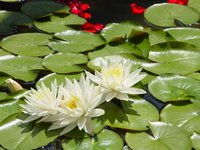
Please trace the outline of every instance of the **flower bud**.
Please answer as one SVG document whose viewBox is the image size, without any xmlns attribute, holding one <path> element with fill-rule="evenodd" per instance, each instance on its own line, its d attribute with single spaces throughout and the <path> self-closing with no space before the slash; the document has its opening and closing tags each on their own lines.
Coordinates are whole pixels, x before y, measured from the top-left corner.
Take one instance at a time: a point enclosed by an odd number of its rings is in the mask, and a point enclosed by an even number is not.
<svg viewBox="0 0 200 150">
<path fill-rule="evenodd" d="M 20 84 L 13 80 L 14 79 L 8 78 L 10 79 L 5 80 L 6 85 L 9 89 L 11 92 L 12 93 L 14 93 L 18 91 L 23 90 L 23 89 Z"/>
</svg>

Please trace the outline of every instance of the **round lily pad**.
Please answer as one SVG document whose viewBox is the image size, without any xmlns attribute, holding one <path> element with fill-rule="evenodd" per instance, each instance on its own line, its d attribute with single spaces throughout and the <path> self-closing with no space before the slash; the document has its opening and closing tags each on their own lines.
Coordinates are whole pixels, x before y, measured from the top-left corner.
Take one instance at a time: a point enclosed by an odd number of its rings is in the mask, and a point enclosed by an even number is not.
<svg viewBox="0 0 200 150">
<path fill-rule="evenodd" d="M 7 119 L 0 123 L 0 145 L 7 149 L 23 150 L 26 149 L 34 149 L 44 146 L 53 141 L 58 137 L 58 133 L 54 131 L 50 132 L 47 132 L 46 127 L 48 127 L 48 125 L 46 124 L 39 124 L 34 126 L 33 128 L 31 124 L 23 124 L 21 119 L 18 118 L 22 118 L 19 114 L 15 114 L 7 118 Z M 30 130 L 31 128 L 33 129 L 32 130 Z"/>
<path fill-rule="evenodd" d="M 151 81 L 148 86 L 150 93 L 155 97 L 160 100 L 164 102 L 171 101 L 178 101 L 194 99 L 200 99 L 200 92 L 199 94 L 200 86 L 200 80 L 192 79 L 194 78 L 184 76 L 176 75 L 161 75 L 163 76 L 159 76 Z"/>
<path fill-rule="evenodd" d="M 30 1 L 23 4 L 21 8 L 22 12 L 34 18 L 38 18 L 47 16 L 54 12 L 58 11 L 64 8 L 66 6 L 62 4 L 54 1 L 42 0 L 44 1 Z"/>
<path fill-rule="evenodd" d="M 81 25 L 86 22 L 86 20 L 82 18 L 77 15 L 71 14 L 70 15 L 66 14 L 57 14 L 55 15 L 51 15 L 48 21 L 47 20 L 43 21 L 35 21 L 34 24 L 37 28 L 43 31 L 45 31 L 49 33 L 53 33 L 60 32 L 67 30 L 71 30 L 73 29 L 66 25 Z"/>
<path fill-rule="evenodd" d="M 18 57 L 11 55 L 7 55 L 5 56 L 1 56 L 0 59 L 0 71 L 9 75 L 17 79 L 20 79 L 24 81 L 31 81 L 35 79 L 37 75 L 38 72 L 33 70 L 43 69 L 42 65 L 41 64 L 41 60 L 40 58 L 32 57 L 18 56 Z"/>
<path fill-rule="evenodd" d="M 44 58 L 42 62 L 42 65 L 47 68 L 54 72 L 61 73 L 65 73 L 80 72 L 84 70 L 84 68 L 83 67 L 78 65 L 79 64 L 83 64 L 87 63 L 87 56 L 83 55 L 84 54 L 67 53 L 59 53 L 55 54 L 49 55 Z"/>
<path fill-rule="evenodd" d="M 71 80 L 75 79 L 78 80 L 80 78 L 81 74 L 68 74 L 70 75 L 63 74 L 59 74 L 54 73 L 50 74 L 41 78 L 40 79 L 36 84 L 38 86 L 42 85 L 41 84 L 42 81 L 47 87 L 51 87 L 51 83 L 55 81 L 53 80 L 56 80 L 58 84 L 59 85 L 65 83 L 65 78 L 67 78 Z"/>
<path fill-rule="evenodd" d="M 200 125 L 199 127 L 200 121 L 200 114 L 199 116 L 200 110 L 200 106 L 199 106 L 194 103 L 190 103 L 192 104 L 180 105 L 178 106 L 170 104 L 165 107 L 161 112 L 161 119 L 163 122 L 170 123 L 177 126 L 182 128 L 191 134 L 193 134 L 193 132 L 197 132 L 200 133 Z"/>
<path fill-rule="evenodd" d="M 104 37 L 107 42 L 117 41 L 121 41 L 126 39 L 127 38 L 138 35 L 139 34 L 144 33 L 144 28 L 141 26 L 135 24 L 131 22 L 123 22 L 121 23 L 113 23 L 106 25 L 104 29 L 101 31 L 101 35 Z"/>
<path fill-rule="evenodd" d="M 127 133 L 125 137 L 126 142 L 127 142 L 130 147 L 131 148 L 137 150 L 146 150 L 144 149 L 151 150 L 178 150 L 176 149 L 183 150 L 190 150 L 192 149 L 192 145 L 189 134 L 181 129 L 179 128 L 163 122 L 150 122 L 149 125 L 153 135 L 152 136 L 144 132 L 140 133 Z"/>
<path fill-rule="evenodd" d="M 175 21 L 175 19 L 183 23 L 184 24 L 190 24 L 195 23 L 199 21 L 200 17 L 199 13 L 190 7 L 176 4 L 162 3 L 160 4 L 155 4 L 147 8 L 144 14 L 145 19 L 150 23 L 157 26 L 166 27 L 176 26 L 174 19 Z"/>
<path fill-rule="evenodd" d="M 166 50 L 155 50 L 150 51 L 149 56 L 148 58 L 154 62 L 150 63 L 145 63 L 143 64 L 143 68 L 147 70 L 156 74 L 160 74 L 171 73 L 186 75 L 186 74 L 190 74 L 196 71 L 200 70 L 200 51 L 195 51 L 187 49 L 170 49 Z"/>
<path fill-rule="evenodd" d="M 126 101 L 122 101 L 122 104 L 123 108 L 121 108 L 113 103 L 112 102 L 106 103 L 101 106 L 100 107 L 105 110 L 105 114 L 100 117 L 101 120 L 107 125 L 112 127 L 125 129 L 134 130 L 145 130 L 149 129 L 147 127 L 149 121 L 158 121 L 159 119 L 159 115 L 158 111 L 153 105 L 146 101 L 141 99 L 136 100 L 127 102 Z"/>
<path fill-rule="evenodd" d="M 22 33 L 20 34 L 16 34 L 2 39 L 1 44 L 2 48 L 12 53 L 27 56 L 44 56 L 48 54 L 54 52 L 47 46 L 49 41 L 49 40 L 51 37 L 50 35 L 41 33 Z"/>
<path fill-rule="evenodd" d="M 21 12 L 17 12 L 7 11 L 1 10 L 0 13 L 0 34 L 1 32 L 3 33 L 8 32 L 12 32 L 16 30 L 16 26 L 21 25 L 31 25 L 32 23 L 32 19 L 24 14 L 20 13 Z"/>
<path fill-rule="evenodd" d="M 93 49 L 96 47 L 100 46 L 105 44 L 105 42 L 102 37 L 98 34 L 95 34 L 81 31 L 71 30 L 67 30 L 69 31 L 59 32 L 54 35 L 55 37 L 63 40 L 67 42 L 68 42 L 68 43 L 70 47 L 72 46 L 76 47 L 77 45 L 77 48 L 81 48 L 82 50 L 80 51 L 88 50 L 88 48 Z M 81 47 L 80 45 L 82 45 L 82 49 Z"/>
<path fill-rule="evenodd" d="M 199 14 L 200 12 L 200 1 L 198 0 L 189 0 L 188 2 L 188 6 L 194 8 Z"/>
<path fill-rule="evenodd" d="M 98 134 L 94 137 L 82 139 L 65 139 L 63 143 L 62 144 L 64 150 L 70 150 L 74 149 L 81 150 L 100 150 L 121 150 L 123 146 L 123 142 L 120 136 L 116 133 L 112 131 L 105 129 Z"/>
<path fill-rule="evenodd" d="M 181 27 L 177 28 L 171 28 L 164 30 L 166 32 L 173 37 L 176 41 L 183 42 L 199 47 L 200 47 L 199 45 L 200 41 L 200 30 L 197 28 Z"/>
</svg>

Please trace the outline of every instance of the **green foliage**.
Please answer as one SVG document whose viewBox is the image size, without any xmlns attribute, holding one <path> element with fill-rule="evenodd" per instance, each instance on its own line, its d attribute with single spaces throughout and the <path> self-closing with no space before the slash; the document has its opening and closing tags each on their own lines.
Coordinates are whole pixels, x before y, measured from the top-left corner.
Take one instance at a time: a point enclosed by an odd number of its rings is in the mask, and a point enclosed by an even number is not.
<svg viewBox="0 0 200 150">
<path fill-rule="evenodd" d="M 149 150 L 169 150 L 167 149 L 174 150 L 180 149 L 183 150 L 189 150 L 192 148 L 192 144 L 189 135 L 184 131 L 179 128 L 163 122 L 150 122 L 149 125 L 153 135 L 152 136 L 144 132 L 138 133 L 127 133 L 125 139 L 128 144 L 132 149 L 143 150 L 147 148 Z M 181 138 L 181 143 L 180 141 Z"/>
<path fill-rule="evenodd" d="M 183 6 L 175 4 L 157 4 L 147 8 L 144 15 L 145 19 L 154 26 L 154 29 L 146 28 L 130 21 L 119 23 L 113 23 L 107 24 L 101 32 L 97 34 L 80 31 L 82 25 L 86 20 L 69 12 L 69 8 L 52 0 L 34 0 L 21 5 L 22 12 L 0 11 L 0 33 L 8 33 L 13 32 L 13 35 L 4 35 L 0 42 L 0 145 L 7 149 L 25 150 L 26 149 L 34 149 L 44 146 L 58 138 L 58 130 L 46 131 L 50 124 L 46 123 L 23 123 L 25 116 L 21 115 L 22 109 L 19 105 L 24 103 L 24 96 L 29 92 L 25 90 L 11 95 L 4 83 L 6 79 L 13 78 L 26 88 L 32 86 L 40 86 L 42 81 L 48 88 L 55 79 L 59 85 L 64 83 L 66 78 L 71 80 L 79 79 L 84 70 L 93 71 L 99 68 L 98 64 L 95 64 L 93 60 L 103 56 L 119 55 L 132 61 L 134 69 L 141 67 L 147 75 L 138 86 L 147 85 L 150 93 L 156 98 L 164 102 L 168 102 L 166 107 L 159 111 L 151 104 L 142 98 L 132 97 L 130 101 L 122 101 L 114 100 L 108 103 L 104 103 L 99 107 L 105 110 L 105 114 L 92 120 L 95 130 L 95 135 L 89 135 L 77 128 L 64 135 L 62 143 L 63 149 L 94 150 L 98 149 L 107 150 L 121 150 L 124 144 L 133 149 L 140 150 L 190 150 L 192 147 L 197 150 L 200 150 L 200 118 L 199 114 L 200 110 L 200 105 L 199 101 L 200 97 L 200 53 L 199 49 L 200 37 L 200 32 L 199 28 L 192 28 L 193 24 L 199 21 L 199 0 L 190 0 L 187 6 Z M 26 28 L 21 30 L 25 33 L 14 33 L 20 25 L 24 27 L 33 25 L 38 32 L 26 32 Z M 189 27 L 176 27 L 176 20 Z M 156 26 L 165 27 L 169 27 L 164 29 L 155 28 Z M 34 84 L 29 86 L 29 81 Z M 154 122 L 159 120 L 159 117 L 162 122 Z"/>
<path fill-rule="evenodd" d="M 199 13 L 197 12 L 193 9 L 189 7 L 181 5 L 175 4 L 163 3 L 161 4 L 155 4 L 151 6 L 146 10 L 144 15 L 146 20 L 150 23 L 156 25 L 156 26 L 167 27 L 171 27 L 176 25 L 174 19 L 175 19 L 183 23 L 184 24 L 190 24 L 198 22 L 200 18 Z"/>
</svg>

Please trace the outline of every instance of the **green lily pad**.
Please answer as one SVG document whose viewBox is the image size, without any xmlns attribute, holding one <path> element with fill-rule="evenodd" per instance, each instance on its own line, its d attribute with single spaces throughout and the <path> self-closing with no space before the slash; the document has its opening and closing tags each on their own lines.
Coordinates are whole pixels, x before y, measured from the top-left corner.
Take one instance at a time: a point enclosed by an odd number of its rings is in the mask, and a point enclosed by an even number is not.
<svg viewBox="0 0 200 150">
<path fill-rule="evenodd" d="M 139 34 L 144 33 L 144 28 L 141 26 L 135 24 L 131 22 L 123 22 L 121 23 L 113 23 L 106 25 L 104 29 L 101 31 L 101 35 L 104 37 L 107 42 L 117 41 L 121 41 L 126 39 L 127 38 L 138 35 Z"/>
<path fill-rule="evenodd" d="M 45 31 L 49 33 L 53 33 L 60 32 L 67 30 L 71 30 L 73 29 L 66 25 L 81 25 L 86 22 L 86 20 L 82 18 L 77 15 L 72 14 L 68 15 L 64 14 L 66 15 L 56 14 L 58 15 L 52 15 L 50 16 L 50 20 L 48 21 L 35 21 L 34 24 L 37 28 L 43 31 Z"/>
<path fill-rule="evenodd" d="M 12 54 L 0 48 L 0 56 L 9 55 L 10 55 Z"/>
<path fill-rule="evenodd" d="M 50 74 L 42 78 L 40 78 L 40 80 L 35 84 L 38 86 L 42 85 L 41 84 L 42 81 L 47 87 L 51 87 L 51 83 L 55 80 L 57 81 L 58 85 L 65 83 L 65 78 L 67 78 L 71 80 L 76 79 L 76 80 L 80 79 L 81 74 L 68 74 L 70 75 L 60 74 L 59 74 L 54 73 Z"/>
<path fill-rule="evenodd" d="M 17 79 L 20 79 L 24 81 L 31 81 L 35 79 L 37 75 L 38 72 L 33 70 L 43 69 L 42 64 L 41 66 L 41 61 L 42 59 L 34 57 L 20 56 L 7 55 L 5 56 L 1 56 L 0 59 L 0 71 L 9 75 Z"/>
<path fill-rule="evenodd" d="M 53 52 L 48 46 L 47 47 L 49 40 L 52 36 L 48 35 L 49 34 L 35 33 L 23 33 L 19 34 L 16 34 L 2 39 L 1 44 L 2 48 L 12 53 L 21 55 L 30 56 L 44 56 L 48 54 Z"/>
<path fill-rule="evenodd" d="M 167 27 L 175 26 L 176 25 L 174 20 L 176 19 L 177 20 L 185 24 L 190 24 L 198 22 L 200 18 L 199 13 L 197 12 L 193 9 L 189 7 L 181 5 L 176 4 L 162 3 L 160 4 L 155 4 L 147 8 L 144 14 L 145 19 L 150 23 L 156 25 L 156 26 Z"/>
<path fill-rule="evenodd" d="M 32 24 L 32 19 L 24 14 L 23 14 L 19 12 L 14 12 L 1 10 L 0 13 L 0 32 L 12 32 L 16 30 L 16 28 L 15 27 L 19 25 L 28 25 Z"/>
<path fill-rule="evenodd" d="M 196 72 L 193 73 L 186 76 L 188 76 L 192 78 L 200 80 L 200 73 Z"/>
<path fill-rule="evenodd" d="M 0 101 L 5 99 L 8 95 L 6 92 L 0 92 Z"/>
<path fill-rule="evenodd" d="M 0 122 L 1 122 L 5 119 L 11 115 L 12 115 L 16 113 L 21 113 L 21 109 L 22 109 L 19 105 L 24 103 L 24 101 L 19 99 L 17 100 L 12 100 L 4 101 L 0 103 L 0 115 L 1 113 L 0 118 Z"/>
<path fill-rule="evenodd" d="M 178 150 L 176 149 L 183 150 L 190 150 L 192 147 L 190 136 L 185 132 L 179 128 L 162 122 L 151 122 L 150 121 L 149 126 L 152 132 L 153 136 L 150 135 L 144 132 L 140 133 L 127 133 L 125 137 L 125 139 L 128 144 L 132 149 L 141 150 L 147 149 L 150 150 Z"/>
<path fill-rule="evenodd" d="M 195 133 L 191 136 L 193 148 L 195 148 L 195 150 L 200 150 L 200 134 Z"/>
<path fill-rule="evenodd" d="M 85 69 L 81 66 L 78 66 L 78 64 L 83 64 L 87 63 L 87 56 L 83 55 L 84 54 L 67 53 L 61 54 L 63 53 L 59 53 L 57 54 L 49 55 L 44 58 L 42 62 L 42 65 L 54 72 L 61 73 L 65 73 L 80 72 L 84 70 Z"/>
<path fill-rule="evenodd" d="M 82 31 L 71 30 L 67 30 L 69 31 L 59 32 L 54 35 L 55 37 L 66 41 L 68 45 L 66 45 L 66 52 L 69 48 L 71 52 L 73 48 L 76 51 L 80 51 L 78 52 L 89 50 L 95 49 L 94 48 L 105 44 L 105 42 L 101 36 L 97 34 L 90 33 Z M 59 50 L 59 47 L 58 48 Z"/>
<path fill-rule="evenodd" d="M 192 134 L 194 132 L 199 132 L 200 134 L 200 125 L 199 127 L 200 121 L 200 114 L 199 116 L 200 110 L 200 106 L 196 105 L 194 104 L 196 103 L 193 103 L 189 104 L 177 106 L 172 104 L 167 105 L 162 111 L 160 117 L 161 115 L 161 120 L 164 122 L 173 124 L 174 125 L 182 128 L 188 132 Z"/>
<path fill-rule="evenodd" d="M 23 4 L 21 8 L 22 12 L 34 18 L 38 18 L 47 16 L 54 12 L 58 11 L 64 8 L 66 6 L 60 3 L 58 3 L 54 1 L 42 0 L 44 1 L 30 1 Z"/>
<path fill-rule="evenodd" d="M 116 46 L 113 46 L 107 45 L 103 48 L 99 50 L 92 52 L 91 51 L 88 55 L 89 59 L 93 59 L 97 57 L 102 57 L 112 55 L 127 54 L 135 54 L 141 56 L 142 54 L 140 50 L 141 49 L 136 48 L 136 46 L 134 44 L 130 43 L 123 43 Z"/>
<path fill-rule="evenodd" d="M 143 68 L 146 70 L 147 70 L 156 74 L 172 73 L 186 75 L 186 74 L 190 74 L 196 71 L 200 70 L 200 51 L 185 50 L 175 49 L 171 49 L 167 50 L 164 50 L 150 51 L 149 55 L 149 59 L 155 62 L 151 63 L 149 63 L 143 64 Z"/>
<path fill-rule="evenodd" d="M 99 118 L 107 125 L 113 127 L 125 129 L 134 130 L 147 130 L 148 121 L 158 121 L 159 119 L 159 115 L 158 111 L 153 105 L 146 101 L 141 99 L 137 99 L 130 102 L 131 101 L 125 102 L 127 101 L 122 101 L 122 103 L 123 109 L 111 102 L 103 104 L 102 106 L 99 106 L 105 110 L 105 114 Z"/>
<path fill-rule="evenodd" d="M 57 138 L 58 133 L 54 131 L 55 132 L 47 132 L 45 128 L 48 126 L 44 124 L 42 124 L 34 126 L 32 131 L 29 129 L 31 129 L 31 125 L 27 124 L 22 124 L 22 120 L 18 119 L 19 115 L 13 115 L 8 118 L 0 124 L 0 145 L 1 145 L 7 149 L 23 150 L 28 149 L 34 149 L 44 146 L 53 141 Z"/>
<path fill-rule="evenodd" d="M 200 47 L 199 45 L 200 41 L 200 30 L 196 28 L 180 27 L 178 28 L 170 28 L 165 30 L 165 32 L 166 32 L 171 35 L 174 39 L 180 42 L 183 42 L 194 45 L 195 46 Z"/>
<path fill-rule="evenodd" d="M 199 94 L 200 86 L 200 81 L 189 77 L 177 75 L 161 75 L 163 76 L 159 76 L 150 82 L 148 86 L 150 93 L 155 97 L 160 100 L 164 102 L 171 101 L 178 101 L 194 99 L 200 99 L 200 92 Z"/>
<path fill-rule="evenodd" d="M 164 43 L 168 41 L 166 34 L 167 33 L 162 30 L 151 30 L 153 31 L 149 32 L 149 41 L 151 46 L 161 43 Z"/>
<path fill-rule="evenodd" d="M 187 5 L 190 7 L 191 7 L 197 11 L 199 14 L 200 12 L 200 1 L 198 0 L 189 0 Z"/>
<path fill-rule="evenodd" d="M 80 139 L 87 138 L 91 136 L 92 135 L 87 134 L 84 130 L 79 130 L 77 126 L 76 128 L 69 132 L 70 133 L 65 134 L 65 137 L 69 138 Z M 104 124 L 102 124 L 100 120 L 97 118 L 92 118 L 92 125 L 94 130 L 93 131 L 93 132 L 95 135 L 102 131 L 103 127 L 104 129 Z"/>
<path fill-rule="evenodd" d="M 120 136 L 114 132 L 106 129 L 104 129 L 98 134 L 94 137 L 82 139 L 65 139 L 63 143 L 62 144 L 64 150 L 98 150 L 98 149 L 105 150 L 103 149 L 109 150 L 113 150 L 113 149 L 117 150 L 121 150 L 123 147 L 123 142 Z"/>
<path fill-rule="evenodd" d="M 68 53 L 70 52 L 75 53 L 89 51 L 94 49 L 94 46 L 87 43 L 83 44 L 81 44 L 75 43 L 75 44 L 67 42 L 68 41 L 64 41 L 56 40 L 57 41 L 53 41 L 49 43 L 49 47 L 55 51 L 56 51 L 64 53 Z"/>
</svg>

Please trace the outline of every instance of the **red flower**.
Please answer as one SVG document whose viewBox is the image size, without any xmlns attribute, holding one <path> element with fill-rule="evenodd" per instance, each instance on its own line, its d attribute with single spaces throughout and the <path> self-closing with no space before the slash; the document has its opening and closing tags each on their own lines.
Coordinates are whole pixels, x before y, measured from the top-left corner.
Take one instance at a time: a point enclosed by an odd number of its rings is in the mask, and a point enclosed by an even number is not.
<svg viewBox="0 0 200 150">
<path fill-rule="evenodd" d="M 136 4 L 137 3 L 132 3 L 131 5 L 130 3 L 131 10 L 133 14 L 143 14 L 145 10 L 145 8 Z"/>
<path fill-rule="evenodd" d="M 89 13 L 84 12 L 80 12 L 78 15 L 83 18 L 88 19 L 92 18 L 91 17 L 91 14 Z"/>
<path fill-rule="evenodd" d="M 168 3 L 173 3 L 183 5 L 187 5 L 188 1 L 189 0 L 168 0 Z"/>
<path fill-rule="evenodd" d="M 82 25 L 82 29 L 83 31 L 95 33 L 102 30 L 104 27 L 104 25 L 102 24 L 94 24 L 87 22 Z"/>
</svg>

